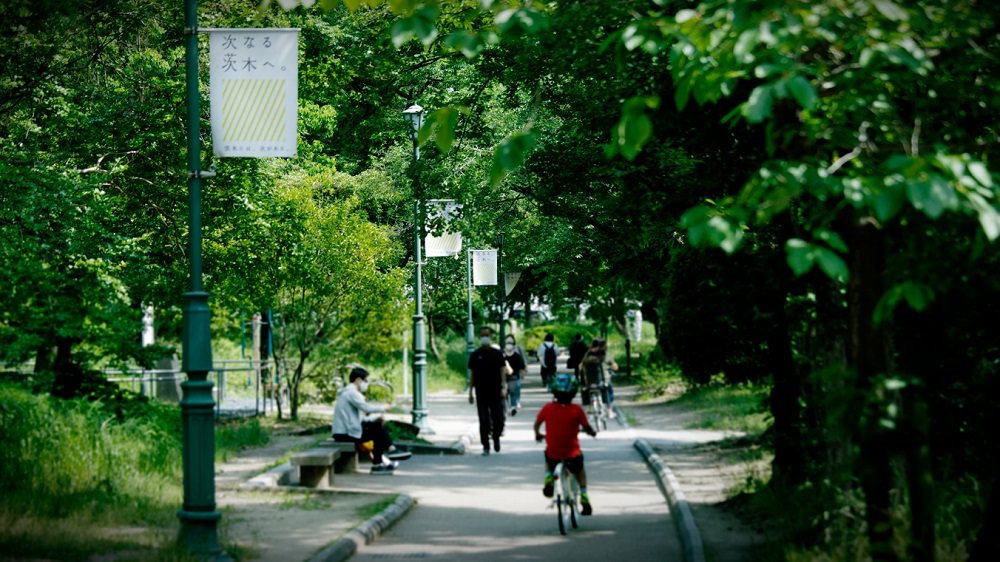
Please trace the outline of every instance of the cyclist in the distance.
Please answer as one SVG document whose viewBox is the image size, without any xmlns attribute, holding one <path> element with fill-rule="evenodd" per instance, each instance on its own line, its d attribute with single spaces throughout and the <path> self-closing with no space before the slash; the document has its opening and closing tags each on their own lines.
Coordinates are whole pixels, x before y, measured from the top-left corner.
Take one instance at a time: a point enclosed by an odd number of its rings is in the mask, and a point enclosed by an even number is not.
<svg viewBox="0 0 1000 562">
<path fill-rule="evenodd" d="M 544 438 L 546 443 L 545 456 L 546 469 L 543 491 L 545 497 L 552 498 L 554 490 L 553 470 L 560 461 L 564 461 L 570 472 L 575 475 L 580 487 L 581 515 L 592 515 L 592 509 L 587 491 L 587 482 L 583 455 L 580 448 L 578 437 L 580 428 L 593 437 L 598 434 L 589 424 L 586 414 L 580 405 L 572 403 L 577 391 L 578 384 L 573 374 L 562 373 L 555 376 L 550 387 L 556 400 L 545 405 L 538 413 L 534 426 L 535 440 L 540 441 Z M 546 434 L 540 433 L 540 428 L 544 423 L 546 427 Z"/>
</svg>

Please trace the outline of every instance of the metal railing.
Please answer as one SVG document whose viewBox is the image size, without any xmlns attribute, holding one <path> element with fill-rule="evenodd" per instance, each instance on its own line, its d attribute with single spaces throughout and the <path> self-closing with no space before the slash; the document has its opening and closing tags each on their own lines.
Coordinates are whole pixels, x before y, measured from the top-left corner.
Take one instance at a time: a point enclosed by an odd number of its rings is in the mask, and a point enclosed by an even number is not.
<svg viewBox="0 0 1000 562">
<path fill-rule="evenodd" d="M 279 404 L 288 404 L 289 395 L 287 385 L 283 384 L 281 364 L 273 360 L 257 361 L 246 359 L 242 360 L 214 360 L 214 369 L 208 373 L 208 378 L 214 385 L 213 392 L 216 405 L 216 417 L 233 417 L 266 416 L 269 412 L 278 410 Z M 138 367 L 123 369 L 108 368 L 101 370 L 108 380 L 141 395 L 168 401 L 180 401 L 182 394 L 180 385 L 188 376 L 178 368 L 160 369 L 146 369 Z M 31 378 L 34 366 L 30 363 L 15 365 L 7 365 L 0 369 L 12 375 Z"/>
</svg>

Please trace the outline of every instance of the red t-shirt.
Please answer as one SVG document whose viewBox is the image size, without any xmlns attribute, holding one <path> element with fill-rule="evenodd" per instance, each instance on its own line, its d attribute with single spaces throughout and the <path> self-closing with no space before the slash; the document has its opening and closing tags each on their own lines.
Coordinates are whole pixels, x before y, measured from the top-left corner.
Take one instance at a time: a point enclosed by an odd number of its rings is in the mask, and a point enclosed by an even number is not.
<svg viewBox="0 0 1000 562">
<path fill-rule="evenodd" d="M 585 412 L 579 404 L 561 404 L 557 402 L 549 402 L 538 413 L 536 420 L 545 423 L 546 454 L 549 458 L 560 460 L 572 458 L 581 454 L 578 438 L 578 433 L 581 426 L 589 426 Z"/>
</svg>

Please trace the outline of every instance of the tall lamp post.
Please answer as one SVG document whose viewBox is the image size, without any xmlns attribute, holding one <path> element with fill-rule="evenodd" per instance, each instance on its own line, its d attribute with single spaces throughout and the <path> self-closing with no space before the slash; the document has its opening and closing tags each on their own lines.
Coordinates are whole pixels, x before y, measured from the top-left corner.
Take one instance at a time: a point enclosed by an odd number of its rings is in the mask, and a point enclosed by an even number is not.
<svg viewBox="0 0 1000 562">
<path fill-rule="evenodd" d="M 408 133 L 413 145 L 414 170 L 413 177 L 416 194 L 414 204 L 414 255 L 416 267 L 415 276 L 415 313 L 413 317 L 414 346 L 412 423 L 424 434 L 434 434 L 433 430 L 429 427 L 427 419 L 426 398 L 427 363 L 426 354 L 425 319 L 422 308 L 422 262 L 421 247 L 422 223 L 420 213 L 420 204 L 419 181 L 415 165 L 419 160 L 419 145 L 418 138 L 424 115 L 424 110 L 420 105 L 412 104 L 403 111 L 404 118 L 410 126 Z"/>
<path fill-rule="evenodd" d="M 185 0 L 185 59 L 186 81 L 188 186 L 189 194 L 189 243 L 191 290 L 183 295 L 182 318 L 182 370 L 188 374 L 188 380 L 182 384 L 183 396 L 180 404 L 182 421 L 183 504 L 177 515 L 181 523 L 179 541 L 190 551 L 205 559 L 221 561 L 232 561 L 219 545 L 217 527 L 222 514 L 216 509 L 214 481 L 214 401 L 212 395 L 213 382 L 207 380 L 208 371 L 213 370 L 208 294 L 202 289 L 201 178 L 214 176 L 214 172 L 201 171 L 199 82 L 198 77 L 198 45 L 197 0 Z"/>
<path fill-rule="evenodd" d="M 466 365 L 475 349 L 474 336 L 473 309 L 472 297 L 473 289 L 472 275 L 471 268 L 471 247 L 467 247 L 467 268 L 468 308 L 466 337 L 467 343 L 467 350 Z M 462 392 L 468 391 L 469 374 L 467 371 L 466 389 Z"/>
<path fill-rule="evenodd" d="M 505 300 L 506 292 L 504 278 L 502 258 L 502 250 L 505 237 L 505 232 L 501 231 L 495 238 L 495 243 L 498 248 L 498 281 L 500 305 L 500 312 L 499 341 L 501 349 L 505 343 L 505 321 L 504 317 L 505 311 Z"/>
</svg>

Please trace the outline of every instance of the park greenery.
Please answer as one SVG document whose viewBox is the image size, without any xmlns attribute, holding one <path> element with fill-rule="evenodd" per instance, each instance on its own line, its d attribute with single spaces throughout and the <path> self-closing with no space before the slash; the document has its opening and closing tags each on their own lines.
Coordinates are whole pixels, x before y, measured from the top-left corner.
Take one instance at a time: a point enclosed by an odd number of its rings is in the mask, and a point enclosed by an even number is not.
<svg viewBox="0 0 1000 562">
<path fill-rule="evenodd" d="M 721 387 L 736 396 L 765 392 L 770 426 L 756 438 L 773 453 L 769 479 L 756 496 L 804 498 L 799 525 L 783 539 L 790 559 L 983 560 L 1000 550 L 997 409 L 1000 328 L 995 321 L 1000 260 L 1000 177 L 993 171 L 1000 100 L 1000 5 L 982 0 L 620 0 L 615 2 L 504 0 L 323 0 L 312 2 L 205 0 L 198 4 L 201 27 L 300 27 L 298 158 L 288 159 L 216 159 L 209 136 L 207 38 L 202 38 L 202 163 L 218 173 L 203 183 L 204 271 L 218 341 L 238 340 L 241 312 L 271 312 L 274 358 L 288 366 L 292 417 L 312 390 L 322 393 L 347 362 L 359 361 L 388 376 L 399 361 L 412 313 L 414 200 L 452 199 L 464 205 L 456 223 L 470 248 L 489 248 L 502 230 L 504 269 L 522 273 L 502 312 L 493 287 L 474 290 L 475 322 L 489 324 L 542 303 L 566 325 L 586 309 L 588 335 L 624 335 L 630 311 L 639 309 L 653 328 L 657 346 L 636 360 L 635 372 L 652 395 L 679 377 L 707 397 Z M 176 466 L 174 415 L 103 382 L 102 367 L 152 364 L 180 351 L 181 295 L 189 285 L 182 3 L 145 0 L 11 1 L 0 4 L 0 288 L 0 363 L 33 366 L 29 382 L 1 388 L 4 443 L 87 441 L 93 458 L 64 463 L 74 493 L 40 503 L 51 514 L 88 502 L 102 490 L 140 507 L 154 501 L 130 475 L 144 466 Z M 467 286 L 464 259 L 431 258 L 424 268 L 433 389 L 462 383 Z M 0 477 L 3 491 L 44 488 L 31 471 L 5 457 Z M 429 109 L 415 162 L 401 111 L 413 102 Z M 138 335 L 145 307 L 154 308 L 159 345 L 142 347 Z M 177 475 L 157 469 L 170 503 Z M 46 462 L 46 448 L 28 449 L 31 462 Z M 537 335 L 530 328 L 519 334 L 526 349 Z M 57 414 L 67 423 L 42 425 Z"/>
</svg>

